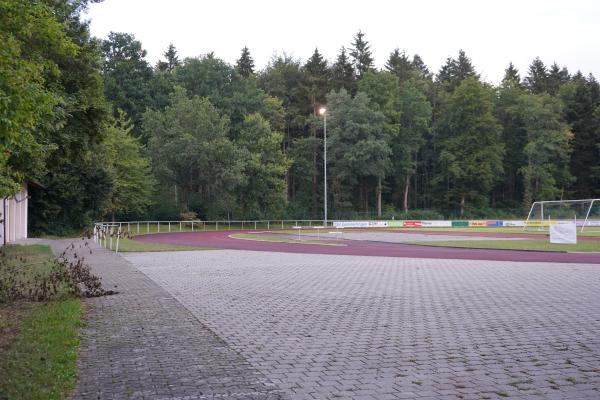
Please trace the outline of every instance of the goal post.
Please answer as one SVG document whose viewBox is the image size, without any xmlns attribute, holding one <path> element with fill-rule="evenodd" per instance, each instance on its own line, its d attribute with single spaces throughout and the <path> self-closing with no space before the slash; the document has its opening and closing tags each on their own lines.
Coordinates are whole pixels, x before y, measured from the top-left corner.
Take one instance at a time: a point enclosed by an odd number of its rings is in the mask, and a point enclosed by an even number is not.
<svg viewBox="0 0 600 400">
<path fill-rule="evenodd" d="M 539 201 L 533 202 L 524 225 L 524 231 L 533 230 L 544 231 L 549 230 L 551 225 L 569 222 L 575 222 L 577 227 L 581 232 L 588 231 L 600 231 L 600 199 L 583 199 L 579 200 L 569 200 Z"/>
</svg>

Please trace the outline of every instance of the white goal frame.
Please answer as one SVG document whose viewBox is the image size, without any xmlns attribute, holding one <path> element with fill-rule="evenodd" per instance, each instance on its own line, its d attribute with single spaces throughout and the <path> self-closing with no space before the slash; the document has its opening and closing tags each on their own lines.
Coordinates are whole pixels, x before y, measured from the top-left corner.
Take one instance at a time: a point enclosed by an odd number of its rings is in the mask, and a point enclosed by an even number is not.
<svg viewBox="0 0 600 400">
<path fill-rule="evenodd" d="M 595 198 L 593 199 L 569 200 L 539 201 L 533 202 L 524 225 L 524 232 L 529 227 L 535 227 L 541 230 L 549 230 L 550 225 L 558 223 L 561 221 L 568 221 L 564 219 L 560 220 L 550 220 L 551 216 L 549 214 L 547 224 L 544 214 L 544 205 L 549 204 L 557 204 L 564 203 L 562 204 L 577 203 L 589 203 L 589 207 L 587 207 L 585 218 L 581 226 L 580 232 L 583 232 L 585 227 L 589 227 L 592 226 L 600 228 L 600 226 L 594 224 L 592 225 L 589 219 L 591 210 L 592 210 L 595 204 L 600 204 L 600 199 Z M 536 205 L 540 205 L 541 212 L 540 219 L 531 219 L 532 212 L 533 212 Z M 572 220 L 567 220 L 577 222 L 576 218 Z"/>
</svg>

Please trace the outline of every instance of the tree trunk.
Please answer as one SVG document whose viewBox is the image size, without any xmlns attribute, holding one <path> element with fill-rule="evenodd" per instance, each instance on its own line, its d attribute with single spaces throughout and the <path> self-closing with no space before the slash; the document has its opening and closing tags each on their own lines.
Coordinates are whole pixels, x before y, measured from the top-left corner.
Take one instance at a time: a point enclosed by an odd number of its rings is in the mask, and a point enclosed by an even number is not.
<svg viewBox="0 0 600 400">
<path fill-rule="evenodd" d="M 410 177 L 408 174 L 406 177 L 404 190 L 403 209 L 405 213 L 408 212 L 408 201 L 409 193 Z"/>
<path fill-rule="evenodd" d="M 381 218 L 382 214 L 382 180 L 379 176 L 377 186 L 377 215 L 380 219 Z"/>
</svg>

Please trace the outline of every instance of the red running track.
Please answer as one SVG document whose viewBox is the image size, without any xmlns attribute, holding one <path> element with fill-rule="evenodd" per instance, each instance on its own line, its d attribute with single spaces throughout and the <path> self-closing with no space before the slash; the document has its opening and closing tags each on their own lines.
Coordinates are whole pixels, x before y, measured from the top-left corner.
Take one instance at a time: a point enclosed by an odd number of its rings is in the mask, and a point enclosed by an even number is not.
<svg viewBox="0 0 600 400">
<path fill-rule="evenodd" d="M 253 231 L 204 231 L 202 232 L 160 233 L 137 236 L 133 239 L 144 242 L 180 245 L 199 246 L 224 249 L 317 254 L 400 257 L 440 259 L 456 259 L 479 260 L 570 263 L 581 263 L 600 264 L 600 253 L 577 253 L 476 249 L 457 248 L 426 246 L 371 241 L 345 240 L 337 241 L 345 246 L 330 246 L 293 243 L 266 242 L 229 238 L 231 233 L 245 233 Z"/>
</svg>

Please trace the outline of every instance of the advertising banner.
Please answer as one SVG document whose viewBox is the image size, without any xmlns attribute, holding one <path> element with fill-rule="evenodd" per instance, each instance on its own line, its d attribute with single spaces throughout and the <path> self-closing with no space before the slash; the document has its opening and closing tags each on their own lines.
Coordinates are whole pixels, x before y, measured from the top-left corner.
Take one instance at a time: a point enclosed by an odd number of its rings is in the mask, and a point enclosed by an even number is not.
<svg viewBox="0 0 600 400">
<path fill-rule="evenodd" d="M 404 221 L 398 220 L 390 220 L 392 221 L 387 221 L 387 226 L 390 227 L 403 227 Z"/>
<path fill-rule="evenodd" d="M 487 221 L 476 220 L 472 220 L 468 222 L 468 226 L 471 227 L 486 227 L 487 225 Z"/>
<path fill-rule="evenodd" d="M 424 227 L 451 227 L 452 225 L 452 221 L 436 220 L 432 220 L 434 221 L 421 221 L 421 226 Z"/>
<path fill-rule="evenodd" d="M 506 221 L 502 221 L 502 226 L 507 227 L 523 227 L 525 226 L 525 222 L 520 220 L 514 220 L 508 221 L 504 220 Z"/>
<path fill-rule="evenodd" d="M 381 228 L 388 227 L 388 222 L 386 221 L 369 221 L 369 227 Z"/>
<path fill-rule="evenodd" d="M 491 227 L 499 227 L 503 226 L 503 221 L 499 220 L 490 220 L 486 221 L 486 226 Z"/>
<path fill-rule="evenodd" d="M 469 221 L 456 220 L 452 220 L 454 221 L 451 221 L 452 227 L 468 227 L 469 225 Z"/>
<path fill-rule="evenodd" d="M 403 227 L 422 227 L 422 221 L 418 220 L 420 221 L 410 220 L 412 221 L 404 221 Z"/>
<path fill-rule="evenodd" d="M 339 228 L 368 228 L 369 226 L 369 221 L 334 221 L 334 227 Z"/>
</svg>

